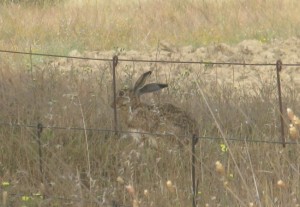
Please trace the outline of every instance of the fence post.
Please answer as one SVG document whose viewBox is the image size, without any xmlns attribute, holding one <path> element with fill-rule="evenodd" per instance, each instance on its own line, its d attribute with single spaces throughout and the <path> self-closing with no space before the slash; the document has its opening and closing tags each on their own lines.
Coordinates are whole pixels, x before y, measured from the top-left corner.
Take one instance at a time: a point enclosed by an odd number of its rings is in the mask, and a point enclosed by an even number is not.
<svg viewBox="0 0 300 207">
<path fill-rule="evenodd" d="M 281 86 L 280 73 L 282 69 L 282 62 L 281 60 L 277 60 L 276 65 L 277 78 L 278 94 L 279 107 L 280 113 L 281 130 L 281 134 L 282 144 L 284 148 L 286 144 L 285 143 L 285 138 L 284 125 L 283 112 L 282 99 L 281 90 Z"/>
<path fill-rule="evenodd" d="M 43 125 L 40 123 L 38 123 L 37 128 L 37 139 L 39 150 L 39 166 L 41 177 L 41 181 L 43 184 L 43 170 L 42 155 L 41 137 L 41 134 L 43 130 Z"/>
<path fill-rule="evenodd" d="M 193 196 L 192 203 L 193 201 L 192 206 L 195 207 L 196 207 L 196 195 L 198 190 L 196 186 L 196 176 L 195 167 L 196 163 L 195 150 L 195 146 L 198 140 L 198 139 L 195 134 L 192 137 L 192 147 L 191 145 L 192 149 L 192 164 L 191 168 L 192 180 L 192 189 L 193 193 L 192 191 Z"/>
<path fill-rule="evenodd" d="M 114 114 L 114 127 L 115 135 L 117 135 L 118 127 L 117 113 L 116 104 L 116 67 L 118 63 L 118 56 L 116 55 L 114 56 L 112 62 L 113 60 L 113 94 L 114 98 L 113 102 Z"/>
</svg>

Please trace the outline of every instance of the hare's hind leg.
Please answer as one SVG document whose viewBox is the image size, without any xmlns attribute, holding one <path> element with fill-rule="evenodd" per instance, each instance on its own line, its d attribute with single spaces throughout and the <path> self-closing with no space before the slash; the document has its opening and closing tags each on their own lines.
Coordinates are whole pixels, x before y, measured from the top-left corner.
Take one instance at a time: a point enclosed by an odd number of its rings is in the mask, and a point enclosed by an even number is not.
<svg viewBox="0 0 300 207">
<path fill-rule="evenodd" d="M 143 131 L 139 129 L 130 129 L 130 135 L 135 143 L 139 145 L 140 146 L 147 144 L 151 147 L 157 148 L 158 146 L 156 137 Z"/>
<path fill-rule="evenodd" d="M 135 143 L 141 143 L 143 138 L 142 139 L 143 134 L 142 133 L 139 129 L 129 128 L 129 132 L 131 137 Z"/>
</svg>

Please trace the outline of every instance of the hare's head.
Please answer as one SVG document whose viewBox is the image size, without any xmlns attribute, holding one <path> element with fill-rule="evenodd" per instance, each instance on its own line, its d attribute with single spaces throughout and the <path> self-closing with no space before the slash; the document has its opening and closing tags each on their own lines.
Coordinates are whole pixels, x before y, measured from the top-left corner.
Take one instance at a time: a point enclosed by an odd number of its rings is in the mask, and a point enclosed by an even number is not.
<svg viewBox="0 0 300 207">
<path fill-rule="evenodd" d="M 140 96 L 146 93 L 149 93 L 157 91 L 162 89 L 168 86 L 167 84 L 153 83 L 148 84 L 144 85 L 147 79 L 151 75 L 152 71 L 148 71 L 140 76 L 138 80 L 135 83 L 133 88 L 127 88 L 119 90 L 117 94 L 116 100 L 116 104 L 117 108 L 122 109 L 127 109 L 129 106 L 132 110 L 133 109 L 137 107 L 141 104 L 140 101 Z M 113 102 L 111 106 L 113 107 Z"/>
</svg>

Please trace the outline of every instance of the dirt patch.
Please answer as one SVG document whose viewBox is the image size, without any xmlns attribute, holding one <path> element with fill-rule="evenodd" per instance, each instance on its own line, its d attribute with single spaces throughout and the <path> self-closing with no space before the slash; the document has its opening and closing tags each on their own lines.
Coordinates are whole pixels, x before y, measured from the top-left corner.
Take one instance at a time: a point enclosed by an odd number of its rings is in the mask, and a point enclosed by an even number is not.
<svg viewBox="0 0 300 207">
<path fill-rule="evenodd" d="M 88 51 L 81 53 L 77 51 L 71 51 L 68 55 L 75 56 L 97 58 L 106 58 L 111 59 L 113 55 L 118 54 L 120 59 L 162 60 L 183 61 L 204 61 L 208 64 L 182 64 L 150 63 L 137 63 L 133 61 L 126 62 L 120 61 L 118 68 L 118 72 L 121 77 L 123 72 L 127 74 L 131 71 L 139 71 L 154 70 L 159 71 L 159 76 L 164 77 L 172 75 L 176 75 L 186 70 L 197 72 L 207 81 L 216 81 L 219 83 L 230 83 L 237 87 L 246 87 L 264 83 L 276 81 L 276 75 L 275 66 L 245 66 L 221 65 L 209 64 L 216 62 L 243 63 L 268 63 L 275 64 L 278 59 L 282 60 L 283 64 L 291 64 L 300 63 L 300 38 L 293 37 L 286 40 L 275 40 L 269 43 L 265 43 L 255 40 L 245 40 L 236 45 L 230 45 L 222 43 L 212 45 L 205 47 L 194 48 L 193 46 L 188 46 L 177 48 L 166 42 L 162 42 L 157 49 L 152 50 L 148 52 L 141 52 L 132 50 L 126 51 L 121 49 L 108 51 Z M 89 70 L 101 70 L 105 69 L 110 70 L 111 66 L 110 62 L 90 60 L 62 59 L 56 59 L 50 63 L 62 70 L 82 69 Z M 292 83 L 297 90 L 300 86 L 300 77 L 299 73 L 300 67 L 296 66 L 292 67 L 284 66 L 282 73 L 282 79 L 283 83 Z M 133 77 L 137 73 L 132 73 Z"/>
</svg>

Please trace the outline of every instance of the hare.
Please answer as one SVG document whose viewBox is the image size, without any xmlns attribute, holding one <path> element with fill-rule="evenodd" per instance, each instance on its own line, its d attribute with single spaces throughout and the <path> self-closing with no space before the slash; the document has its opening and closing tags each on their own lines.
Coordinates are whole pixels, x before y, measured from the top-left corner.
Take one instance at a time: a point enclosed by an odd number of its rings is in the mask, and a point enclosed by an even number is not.
<svg viewBox="0 0 300 207">
<path fill-rule="evenodd" d="M 135 83 L 133 88 L 125 89 L 120 90 L 117 95 L 116 102 L 117 109 L 121 111 L 123 116 L 125 116 L 126 124 L 130 131 L 139 132 L 147 135 L 156 134 L 168 134 L 176 137 L 179 142 L 184 142 L 178 138 L 184 137 L 191 139 L 193 135 L 198 135 L 198 127 L 197 123 L 188 113 L 172 104 L 168 103 L 162 104 L 155 104 L 151 105 L 144 103 L 140 102 L 140 96 L 147 93 L 152 93 L 160 90 L 169 86 L 167 84 L 157 83 L 151 83 L 145 85 L 146 81 L 151 75 L 152 71 L 148 71 L 141 75 Z M 141 136 L 138 132 L 131 135 L 139 140 Z"/>
</svg>

